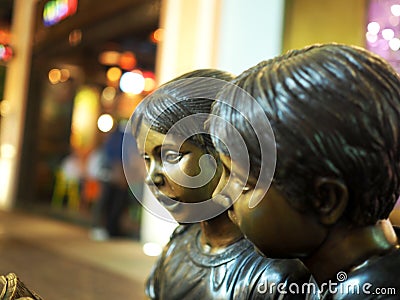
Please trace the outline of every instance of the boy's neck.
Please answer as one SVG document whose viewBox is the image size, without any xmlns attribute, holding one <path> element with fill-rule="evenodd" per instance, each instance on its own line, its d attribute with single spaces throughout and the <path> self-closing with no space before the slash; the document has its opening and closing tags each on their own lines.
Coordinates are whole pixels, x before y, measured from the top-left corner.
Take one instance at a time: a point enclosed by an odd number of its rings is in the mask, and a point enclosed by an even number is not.
<svg viewBox="0 0 400 300">
<path fill-rule="evenodd" d="M 201 231 L 200 242 L 206 252 L 213 253 L 219 252 L 228 246 L 232 244 L 242 238 L 243 236 L 239 229 L 236 225 L 231 222 L 226 211 L 224 213 L 214 218 L 200 223 L 201 227 Z"/>
<path fill-rule="evenodd" d="M 368 259 L 375 255 L 382 255 L 393 249 L 398 243 L 397 237 L 389 220 L 382 220 L 374 225 L 356 228 L 350 228 L 345 226 L 339 225 L 332 229 L 323 245 L 314 253 L 307 258 L 303 259 L 303 263 L 307 266 L 313 275 L 316 281 L 320 284 L 329 280 L 336 281 L 336 276 L 339 271 L 350 272 L 352 268 L 364 262 Z"/>
</svg>

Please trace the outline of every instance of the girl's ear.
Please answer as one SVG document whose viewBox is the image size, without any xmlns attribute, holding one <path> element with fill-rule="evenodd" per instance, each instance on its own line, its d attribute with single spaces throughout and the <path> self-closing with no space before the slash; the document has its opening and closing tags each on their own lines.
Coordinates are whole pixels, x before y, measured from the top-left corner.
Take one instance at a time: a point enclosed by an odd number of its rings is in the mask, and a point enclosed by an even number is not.
<svg viewBox="0 0 400 300">
<path fill-rule="evenodd" d="M 315 197 L 312 204 L 318 216 L 320 222 L 325 225 L 332 225 L 336 223 L 341 217 L 344 213 L 347 207 L 348 201 L 348 190 L 345 184 L 343 184 L 340 180 L 333 178 L 319 177 L 315 182 L 314 188 L 315 190 Z"/>
</svg>

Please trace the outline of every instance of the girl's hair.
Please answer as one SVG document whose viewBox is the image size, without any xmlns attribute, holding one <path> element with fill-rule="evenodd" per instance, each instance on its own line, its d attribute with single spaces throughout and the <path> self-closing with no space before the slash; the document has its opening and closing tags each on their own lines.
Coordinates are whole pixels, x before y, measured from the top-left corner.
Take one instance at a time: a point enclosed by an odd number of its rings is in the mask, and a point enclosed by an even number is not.
<svg viewBox="0 0 400 300">
<path fill-rule="evenodd" d="M 230 81 L 235 77 L 227 72 L 215 69 L 200 69 L 182 75 L 168 82 L 161 86 L 144 100 L 135 111 L 132 122 L 134 135 L 136 136 L 141 125 L 144 121 L 150 128 L 165 135 L 174 126 L 174 134 L 179 134 L 185 137 L 190 136 L 187 140 L 204 149 L 209 153 L 217 156 L 215 149 L 209 134 L 203 132 L 198 134 L 191 134 L 187 124 L 180 126 L 178 122 L 188 116 L 200 114 L 196 121 L 201 120 L 203 125 L 206 120 L 215 99 L 213 98 L 202 97 L 201 95 L 209 95 L 213 94 L 212 90 L 215 89 L 215 96 L 222 85 L 209 86 L 210 82 L 214 79 L 222 81 Z M 196 78 L 208 78 L 211 80 L 201 81 L 196 81 Z M 200 95 L 195 97 L 189 95 Z"/>
</svg>

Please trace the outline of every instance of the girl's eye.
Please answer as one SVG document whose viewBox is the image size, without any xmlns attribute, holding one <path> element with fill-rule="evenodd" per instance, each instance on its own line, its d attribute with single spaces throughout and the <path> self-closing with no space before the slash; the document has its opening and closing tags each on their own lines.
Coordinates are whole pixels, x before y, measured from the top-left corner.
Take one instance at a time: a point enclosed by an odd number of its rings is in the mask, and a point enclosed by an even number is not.
<svg viewBox="0 0 400 300">
<path fill-rule="evenodd" d="M 150 163 L 150 157 L 147 155 L 146 154 L 142 155 L 142 156 L 145 161 L 146 165 Z"/>
<path fill-rule="evenodd" d="M 172 164 L 178 163 L 181 159 L 183 157 L 182 153 L 177 152 L 175 151 L 169 150 L 164 152 L 162 156 L 162 160 Z"/>
<path fill-rule="evenodd" d="M 144 160 L 144 162 L 146 166 L 146 168 L 149 168 L 150 166 L 150 156 L 146 155 L 148 154 L 143 154 L 142 156 Z"/>
</svg>

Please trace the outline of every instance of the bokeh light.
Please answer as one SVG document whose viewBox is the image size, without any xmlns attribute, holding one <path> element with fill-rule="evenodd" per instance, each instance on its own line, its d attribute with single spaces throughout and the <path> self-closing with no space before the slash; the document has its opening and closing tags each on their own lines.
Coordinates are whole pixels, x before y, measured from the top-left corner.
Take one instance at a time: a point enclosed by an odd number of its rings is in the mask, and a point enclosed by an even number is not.
<svg viewBox="0 0 400 300">
<path fill-rule="evenodd" d="M 72 15 L 76 13 L 78 4 L 78 0 L 52 0 L 45 3 L 43 11 L 43 22 L 45 26 L 50 26 L 55 24 L 59 22 L 67 17 Z"/>
<path fill-rule="evenodd" d="M 133 52 L 127 51 L 123 53 L 122 53 L 119 58 L 119 67 L 125 70 L 132 70 L 136 65 L 136 57 Z"/>
<path fill-rule="evenodd" d="M 80 29 L 76 29 L 72 31 L 71 31 L 69 35 L 69 44 L 72 46 L 76 46 L 81 43 L 82 39 L 82 31 Z"/>
<path fill-rule="evenodd" d="M 122 72 L 120 68 L 116 67 L 112 67 L 107 71 L 106 75 L 108 80 L 112 82 L 115 82 L 119 80 L 122 74 Z"/>
<path fill-rule="evenodd" d="M 66 82 L 70 77 L 70 71 L 67 69 L 61 69 L 60 72 L 60 82 Z"/>
<path fill-rule="evenodd" d="M 149 71 L 144 71 L 143 74 L 143 76 L 145 79 L 144 91 L 146 92 L 150 92 L 154 90 L 156 86 L 155 75 L 153 72 Z"/>
<path fill-rule="evenodd" d="M 366 38 L 369 43 L 375 43 L 377 41 L 378 37 L 376 34 L 372 34 L 371 32 L 367 32 L 366 34 Z"/>
<path fill-rule="evenodd" d="M 116 90 L 114 87 L 108 86 L 104 88 L 101 95 L 102 96 L 102 100 L 103 104 L 111 104 L 113 101 L 116 95 Z"/>
<path fill-rule="evenodd" d="M 369 0 L 368 3 L 367 26 L 366 31 L 366 49 L 367 49 L 377 54 L 385 59 L 400 73 L 400 26 L 399 28 L 400 20 L 400 4 L 398 0 Z"/>
<path fill-rule="evenodd" d="M 49 71 L 48 76 L 50 83 L 55 84 L 60 82 L 61 78 L 61 71 L 58 69 L 54 68 Z"/>
<path fill-rule="evenodd" d="M 380 30 L 380 26 L 378 22 L 370 22 L 367 26 L 368 32 L 372 33 L 370 34 L 376 34 L 374 35 L 378 34 Z"/>
<path fill-rule="evenodd" d="M 145 81 L 144 90 L 145 92 L 149 92 L 153 90 L 154 90 L 155 86 L 156 88 L 156 83 L 154 79 L 149 77 L 147 77 L 146 79 L 145 77 Z"/>
<path fill-rule="evenodd" d="M 113 66 L 118 65 L 119 60 L 120 56 L 120 53 L 116 51 L 105 51 L 101 53 L 100 54 L 98 59 L 101 64 L 107 66 Z"/>
<path fill-rule="evenodd" d="M 120 88 L 123 92 L 133 94 L 139 94 L 143 92 L 145 85 L 145 80 L 142 73 L 139 71 L 133 71 L 131 72 L 127 72 L 122 75 L 120 81 Z"/>
<path fill-rule="evenodd" d="M 150 37 L 150 40 L 154 43 L 158 43 L 162 41 L 163 39 L 164 30 L 161 28 L 159 28 L 153 32 L 152 33 Z"/>
<path fill-rule="evenodd" d="M 161 254 L 162 250 L 162 248 L 159 244 L 155 243 L 148 242 L 143 245 L 143 251 L 145 255 L 150 256 L 158 256 Z"/>
<path fill-rule="evenodd" d="M 385 40 L 390 41 L 392 38 L 393 40 L 394 35 L 394 31 L 392 29 L 388 28 L 382 30 L 382 36 Z"/>
<path fill-rule="evenodd" d="M 398 51 L 400 48 L 400 39 L 398 38 L 394 38 L 389 41 L 389 47 L 394 51 Z"/>
<path fill-rule="evenodd" d="M 391 13 L 395 16 L 400 16 L 400 6 L 399 4 L 395 4 L 393 5 L 392 5 L 390 9 L 391 9 Z"/>
<path fill-rule="evenodd" d="M 114 121 L 111 115 L 109 114 L 103 114 L 98 118 L 97 123 L 98 129 L 103 132 L 108 132 L 113 128 L 114 122 Z"/>
<path fill-rule="evenodd" d="M 9 61 L 12 57 L 13 56 L 13 52 L 12 48 L 8 45 L 0 44 L 0 61 L 4 61 L 5 62 Z"/>
</svg>

